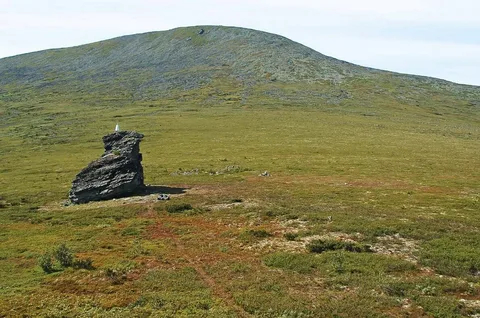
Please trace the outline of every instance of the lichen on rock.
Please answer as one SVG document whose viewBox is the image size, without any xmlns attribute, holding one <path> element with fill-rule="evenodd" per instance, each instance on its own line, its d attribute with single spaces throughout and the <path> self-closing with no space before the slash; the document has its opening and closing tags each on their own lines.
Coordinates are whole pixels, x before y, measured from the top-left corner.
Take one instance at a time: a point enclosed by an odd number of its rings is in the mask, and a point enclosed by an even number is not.
<svg viewBox="0 0 480 318">
<path fill-rule="evenodd" d="M 103 137 L 105 152 L 100 158 L 92 162 L 78 174 L 73 182 L 69 195 L 70 201 L 75 204 L 86 203 L 92 201 L 98 201 L 127 196 L 139 191 L 144 187 L 144 183 L 143 168 L 141 164 L 142 158 L 139 147 L 140 142 L 145 135 L 131 131 L 118 131 Z"/>
</svg>

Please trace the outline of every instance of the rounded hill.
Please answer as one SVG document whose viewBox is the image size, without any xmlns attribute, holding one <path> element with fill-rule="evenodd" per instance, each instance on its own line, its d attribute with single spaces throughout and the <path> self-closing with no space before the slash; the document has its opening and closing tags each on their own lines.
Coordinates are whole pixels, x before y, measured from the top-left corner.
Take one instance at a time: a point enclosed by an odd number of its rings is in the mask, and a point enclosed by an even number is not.
<svg viewBox="0 0 480 318">
<path fill-rule="evenodd" d="M 64 99 L 88 99 L 107 98 L 131 100 L 188 99 L 195 94 L 195 100 L 204 103 L 232 102 L 283 103 L 308 104 L 317 103 L 340 104 L 353 99 L 361 105 L 372 103 L 379 97 L 411 105 L 421 105 L 426 98 L 439 94 L 448 99 L 461 99 L 463 104 L 467 101 L 477 110 L 480 97 L 479 87 L 460 85 L 432 78 L 400 74 L 363 67 L 329 57 L 279 35 L 244 28 L 217 26 L 195 26 L 164 31 L 130 35 L 75 47 L 49 50 L 0 59 L 0 101 L 58 96 Z"/>
</svg>

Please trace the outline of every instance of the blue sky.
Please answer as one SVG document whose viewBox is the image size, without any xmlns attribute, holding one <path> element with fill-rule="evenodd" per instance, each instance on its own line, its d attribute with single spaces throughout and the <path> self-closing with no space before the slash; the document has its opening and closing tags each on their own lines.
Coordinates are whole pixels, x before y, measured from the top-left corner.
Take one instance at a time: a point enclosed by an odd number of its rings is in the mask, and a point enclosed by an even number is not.
<svg viewBox="0 0 480 318">
<path fill-rule="evenodd" d="M 399 72 L 437 77 L 460 83 L 480 85 L 480 0 L 404 0 L 400 1 L 358 0 L 313 1 L 309 0 L 246 0 L 238 1 L 204 0 L 165 0 L 161 1 L 145 0 L 80 0 L 76 1 L 28 0 L 0 0 L 0 58 L 50 48 L 74 46 L 128 34 L 169 29 L 181 26 L 200 25 L 225 25 L 246 27 L 280 34 L 310 47 L 324 54 L 361 65 Z"/>
</svg>

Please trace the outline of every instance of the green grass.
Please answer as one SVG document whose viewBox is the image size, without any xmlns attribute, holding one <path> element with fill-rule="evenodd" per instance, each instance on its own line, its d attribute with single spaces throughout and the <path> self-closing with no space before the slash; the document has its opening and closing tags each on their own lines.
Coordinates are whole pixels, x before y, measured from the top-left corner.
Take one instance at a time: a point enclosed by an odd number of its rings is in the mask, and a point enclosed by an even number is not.
<svg viewBox="0 0 480 318">
<path fill-rule="evenodd" d="M 168 204 L 166 207 L 167 212 L 172 213 L 180 213 L 188 210 L 192 210 L 193 208 L 190 204 L 186 203 L 182 203 L 184 204 Z"/>
<path fill-rule="evenodd" d="M 478 228 L 480 224 L 480 119 L 474 89 L 383 73 L 347 78 L 340 83 L 327 80 L 297 83 L 295 78 L 280 80 L 288 73 L 273 74 L 270 64 L 261 65 L 265 72 L 248 85 L 234 78 L 230 64 L 210 65 L 200 62 L 192 69 L 205 83 L 185 89 L 180 85 L 164 90 L 152 84 L 153 72 L 149 68 L 118 73 L 115 81 L 107 77 L 104 83 L 97 83 L 98 74 L 84 74 L 85 86 L 75 82 L 73 73 L 64 78 L 65 83 L 41 88 L 6 83 L 0 89 L 0 315 L 34 316 L 123 317 L 140 316 L 187 317 L 335 317 L 393 317 L 410 316 L 461 317 L 480 313 L 473 301 L 480 299 Z M 119 200 L 76 206 L 64 206 L 73 179 L 80 170 L 103 153 L 102 136 L 112 131 L 117 121 L 125 130 L 136 130 L 146 135 L 141 145 L 146 183 L 185 190 L 184 194 L 172 194 L 169 202 Z M 65 243 L 77 261 L 91 259 L 93 269 L 67 268 L 46 274 L 38 264 L 39 257 Z M 107 43 L 94 43 L 89 47 L 94 57 L 111 56 L 134 37 Z M 197 28 L 168 33 L 178 42 L 190 37 L 195 50 L 209 50 L 213 43 L 197 43 Z M 345 239 L 354 239 L 353 246 L 383 246 L 386 253 L 350 253 Z M 153 48 L 161 44 L 161 34 L 153 33 L 137 37 Z M 328 241 L 327 248 L 319 254 L 308 252 L 308 242 Z M 225 41 L 246 55 L 250 49 L 245 42 Z M 44 58 L 68 59 L 69 53 L 61 50 Z M 168 75 L 178 79 L 191 74 L 188 68 Z M 126 79 L 134 87 L 146 82 L 141 92 L 123 86 Z M 56 74 L 47 72 L 45 82 L 57 82 Z M 221 29 L 208 29 L 207 40 Z M 75 49 L 74 56 L 82 56 L 82 47 Z M 266 170 L 272 175 L 265 177 L 258 175 Z"/>
<path fill-rule="evenodd" d="M 403 119 L 392 115 L 379 118 L 312 108 L 280 107 L 276 109 L 221 107 L 192 108 L 187 104 L 165 109 L 162 105 L 104 109 L 108 104 L 86 108 L 67 102 L 56 104 L 11 104 L 8 108 L 25 114 L 4 120 L 0 157 L 2 161 L 0 189 L 4 207 L 0 209 L 0 272 L 9 273 L 0 285 L 0 312 L 14 310 L 27 315 L 53 315 L 61 311 L 74 315 L 86 313 L 127 315 L 129 311 L 169 316 L 195 315 L 219 317 L 240 315 L 239 310 L 261 317 L 378 316 L 409 312 L 398 303 L 398 298 L 409 298 L 412 310 L 436 316 L 459 317 L 478 309 L 460 306 L 461 297 L 479 297 L 478 218 L 479 138 L 476 120 L 453 115 L 444 120 L 433 115 L 420 119 L 408 112 Z M 169 203 L 158 202 L 153 205 L 112 201 L 105 206 L 93 205 L 62 207 L 75 174 L 90 161 L 102 154 L 101 136 L 109 132 L 118 120 L 125 129 L 135 129 L 147 135 L 141 145 L 146 183 L 191 189 L 181 198 L 173 197 Z M 292 253 L 279 247 L 274 253 L 258 246 L 269 240 L 297 243 L 311 235 L 322 235 L 329 232 L 360 233 L 358 244 L 371 245 L 380 242 L 379 237 L 396 235 L 415 241 L 419 248 L 410 252 L 419 262 L 414 264 L 398 255 L 386 256 L 373 253 L 325 252 L 319 255 L 309 254 L 306 249 Z M 37 257 L 65 242 L 78 259 L 92 259 L 94 270 L 69 269 L 46 275 L 38 265 Z M 173 207 L 188 205 L 203 213 L 164 213 Z M 103 273 L 110 269 L 122 272 L 116 284 Z M 197 260 L 215 285 L 190 266 Z M 23 306 L 27 290 L 32 301 L 43 306 Z M 286 222 L 307 224 L 297 234 L 293 225 L 281 225 Z M 242 167 L 219 175 L 208 172 L 225 170 L 229 166 Z M 238 204 L 232 208 L 211 209 L 212 205 Z M 470 127 L 468 138 L 459 132 L 460 127 Z M 271 173 L 271 177 L 258 177 L 265 169 Z M 178 174 L 179 169 L 202 173 Z M 283 233 L 296 233 L 290 241 Z M 424 265 L 433 273 L 425 277 Z M 105 292 L 105 288 L 117 294 L 116 298 Z M 235 260 L 241 263 L 225 265 Z"/>
<path fill-rule="evenodd" d="M 371 252 L 370 246 L 361 244 L 354 242 L 349 242 L 334 240 L 314 240 L 306 246 L 309 251 L 313 253 L 322 253 L 326 251 L 340 250 L 344 250 L 350 252 L 358 252 L 356 253 L 365 252 Z"/>
</svg>

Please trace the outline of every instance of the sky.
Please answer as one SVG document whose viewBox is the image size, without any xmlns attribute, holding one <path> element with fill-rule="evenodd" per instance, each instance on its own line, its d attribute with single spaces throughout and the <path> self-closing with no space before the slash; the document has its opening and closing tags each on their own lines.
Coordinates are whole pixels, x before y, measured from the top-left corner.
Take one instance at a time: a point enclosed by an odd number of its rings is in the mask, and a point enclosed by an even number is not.
<svg viewBox="0 0 480 318">
<path fill-rule="evenodd" d="M 0 58 L 45 49 L 75 46 L 129 34 L 166 30 L 182 26 L 205 25 L 220 25 L 244 27 L 275 33 L 310 47 L 323 54 L 360 65 L 398 72 L 436 77 L 459 83 L 480 86 L 480 0 L 337 0 L 243 0 L 239 1 L 213 0 L 57 0 L 0 0 Z"/>
</svg>

